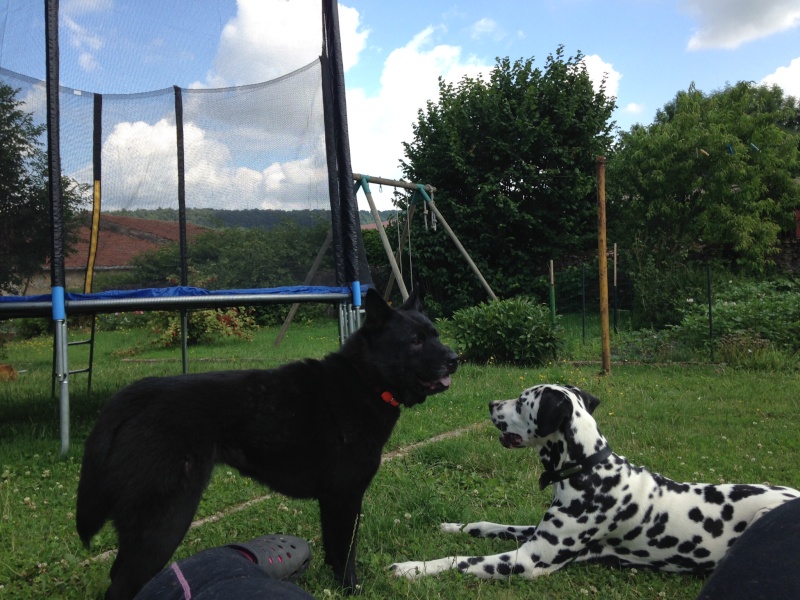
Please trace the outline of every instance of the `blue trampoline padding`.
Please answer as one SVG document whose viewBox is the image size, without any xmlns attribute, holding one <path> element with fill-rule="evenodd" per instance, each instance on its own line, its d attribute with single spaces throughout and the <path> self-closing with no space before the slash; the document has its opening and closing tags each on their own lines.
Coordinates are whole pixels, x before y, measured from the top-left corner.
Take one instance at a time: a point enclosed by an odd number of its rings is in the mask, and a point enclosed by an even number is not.
<svg viewBox="0 0 800 600">
<path fill-rule="evenodd" d="M 320 286 L 289 286 L 270 288 L 210 290 L 202 288 L 186 286 L 179 286 L 166 288 L 148 288 L 129 290 L 113 290 L 88 294 L 68 292 L 64 294 L 66 301 L 98 300 L 109 299 L 134 299 L 180 297 L 232 296 L 237 295 L 276 295 L 283 294 L 287 295 L 316 294 L 351 294 L 350 288 L 345 286 L 340 287 Z M 49 294 L 27 296 L 0 296 L 0 303 L 50 302 L 53 297 Z"/>
</svg>

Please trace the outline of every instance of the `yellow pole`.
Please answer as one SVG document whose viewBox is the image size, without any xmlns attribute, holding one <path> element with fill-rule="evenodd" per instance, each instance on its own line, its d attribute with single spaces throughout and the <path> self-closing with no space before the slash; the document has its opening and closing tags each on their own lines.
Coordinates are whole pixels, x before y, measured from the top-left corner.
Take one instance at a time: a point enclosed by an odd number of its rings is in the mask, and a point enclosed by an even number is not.
<svg viewBox="0 0 800 600">
<path fill-rule="evenodd" d="M 606 231 L 606 208 L 605 185 L 605 156 L 598 156 L 596 161 L 597 177 L 598 225 L 599 290 L 600 300 L 600 311 L 602 358 L 602 371 L 605 375 L 611 373 L 609 311 L 608 288 L 607 246 Z"/>
</svg>

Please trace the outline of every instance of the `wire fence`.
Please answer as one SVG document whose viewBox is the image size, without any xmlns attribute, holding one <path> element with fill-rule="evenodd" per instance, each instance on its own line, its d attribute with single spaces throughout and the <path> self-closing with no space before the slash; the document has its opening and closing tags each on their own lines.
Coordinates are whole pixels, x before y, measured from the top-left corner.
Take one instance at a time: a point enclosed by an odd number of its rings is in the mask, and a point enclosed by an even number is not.
<svg viewBox="0 0 800 600">
<path fill-rule="evenodd" d="M 549 293 L 551 312 L 569 339 L 578 340 L 581 345 L 590 346 L 599 342 L 601 335 L 601 306 L 598 265 L 595 261 L 568 267 L 561 270 L 553 268 Z M 612 355 L 616 354 L 616 359 L 637 359 L 655 355 L 686 358 L 688 349 L 678 348 L 673 342 L 670 353 L 663 347 L 656 351 L 653 347 L 657 338 L 662 344 L 664 336 L 660 336 L 638 318 L 637 311 L 641 314 L 641 287 L 637 289 L 628 271 L 619 268 L 615 258 L 608 261 L 608 310 L 609 326 L 612 337 Z M 715 362 L 715 347 L 722 335 L 714 328 L 715 296 L 715 286 L 719 286 L 721 281 L 730 275 L 726 272 L 713 272 L 711 267 L 703 265 L 696 273 L 691 286 L 692 292 L 679 299 L 676 304 L 703 306 L 707 317 L 707 328 L 701 348 L 694 348 L 691 354 L 694 360 L 701 359 L 704 355 L 709 362 Z M 677 320 L 669 325 L 680 325 Z M 642 348 L 649 344 L 651 349 Z"/>
</svg>

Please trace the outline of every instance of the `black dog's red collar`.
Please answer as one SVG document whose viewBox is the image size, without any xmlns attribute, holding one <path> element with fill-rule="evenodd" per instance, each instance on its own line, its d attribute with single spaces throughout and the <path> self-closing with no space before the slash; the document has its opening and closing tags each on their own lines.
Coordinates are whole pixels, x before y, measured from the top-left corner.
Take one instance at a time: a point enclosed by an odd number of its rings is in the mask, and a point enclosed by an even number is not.
<svg viewBox="0 0 800 600">
<path fill-rule="evenodd" d="M 395 399 L 391 392 L 387 390 L 380 394 L 381 399 L 388 404 L 394 407 L 398 407 L 400 403 Z"/>
<path fill-rule="evenodd" d="M 543 490 L 551 484 L 568 479 L 578 474 L 588 471 L 595 466 L 599 464 L 612 454 L 610 446 L 606 445 L 603 449 L 579 462 L 566 465 L 561 469 L 554 471 L 546 471 L 541 474 L 539 481 L 540 489 Z"/>
</svg>

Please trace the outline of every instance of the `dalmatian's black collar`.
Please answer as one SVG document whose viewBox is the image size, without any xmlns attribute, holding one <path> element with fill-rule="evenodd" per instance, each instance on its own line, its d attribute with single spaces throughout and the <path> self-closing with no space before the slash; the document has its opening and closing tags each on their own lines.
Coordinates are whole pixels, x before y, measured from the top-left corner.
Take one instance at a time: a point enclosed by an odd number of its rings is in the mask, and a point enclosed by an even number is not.
<svg viewBox="0 0 800 600">
<path fill-rule="evenodd" d="M 542 473 L 539 479 L 540 490 L 543 490 L 551 484 L 568 479 L 573 476 L 588 471 L 602 462 L 612 454 L 610 446 L 606 445 L 603 449 L 577 463 L 571 463 L 556 471 L 546 471 Z"/>
</svg>

